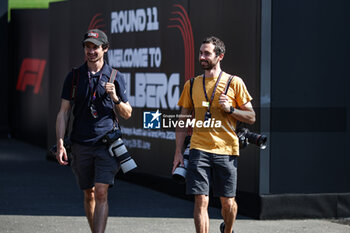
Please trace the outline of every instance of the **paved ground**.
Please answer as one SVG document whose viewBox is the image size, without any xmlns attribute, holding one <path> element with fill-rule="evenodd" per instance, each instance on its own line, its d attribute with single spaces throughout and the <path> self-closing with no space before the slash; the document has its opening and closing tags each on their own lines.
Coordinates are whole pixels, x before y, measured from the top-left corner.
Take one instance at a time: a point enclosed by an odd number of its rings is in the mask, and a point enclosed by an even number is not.
<svg viewBox="0 0 350 233">
<path fill-rule="evenodd" d="M 62 167 L 45 159 L 45 151 L 37 147 L 13 140 L 0 140 L 0 233 L 10 232 L 15 233 L 49 233 L 54 232 L 71 233 L 90 232 L 87 223 L 83 215 L 82 196 L 81 192 L 77 189 L 73 175 L 68 167 Z M 106 233 L 195 233 L 192 215 L 193 202 L 174 197 L 140 186 L 122 181 L 118 181 L 116 188 L 111 189 L 109 194 L 110 212 Z M 250 219 L 240 215 L 235 225 L 235 233 L 297 233 L 301 232 L 310 233 L 350 233 L 350 228 L 348 219 L 336 220 L 288 220 L 266 221 Z M 219 233 L 218 228 L 221 222 L 220 211 L 215 208 L 210 208 L 210 232 Z"/>
</svg>

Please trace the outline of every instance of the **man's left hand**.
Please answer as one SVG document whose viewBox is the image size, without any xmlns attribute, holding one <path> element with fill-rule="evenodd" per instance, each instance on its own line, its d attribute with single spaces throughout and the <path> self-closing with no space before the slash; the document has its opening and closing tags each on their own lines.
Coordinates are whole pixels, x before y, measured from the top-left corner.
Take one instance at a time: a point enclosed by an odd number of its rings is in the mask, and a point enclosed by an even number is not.
<svg viewBox="0 0 350 233">
<path fill-rule="evenodd" d="M 107 94 L 109 94 L 111 98 L 114 102 L 117 102 L 118 100 L 118 98 L 116 94 L 116 91 L 114 83 L 107 82 L 105 86 L 105 91 L 106 89 Z"/>
</svg>

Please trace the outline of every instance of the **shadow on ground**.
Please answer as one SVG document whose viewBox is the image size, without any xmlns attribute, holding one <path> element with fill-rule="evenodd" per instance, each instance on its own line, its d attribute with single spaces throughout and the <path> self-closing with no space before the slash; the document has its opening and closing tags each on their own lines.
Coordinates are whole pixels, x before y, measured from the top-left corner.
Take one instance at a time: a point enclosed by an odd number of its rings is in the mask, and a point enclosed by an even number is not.
<svg viewBox="0 0 350 233">
<path fill-rule="evenodd" d="M 0 140 L 0 215 L 34 215 L 57 216 L 84 216 L 83 203 L 83 196 L 81 191 L 77 187 L 74 176 L 69 167 L 60 166 L 59 163 L 45 160 L 46 150 L 21 142 L 14 140 L 5 140 Z M 193 203 L 189 200 L 185 200 L 167 195 L 149 188 L 122 181 L 116 181 L 116 186 L 110 189 L 109 196 L 110 216 L 125 217 L 151 217 L 186 218 L 192 218 Z M 219 209 L 215 208 L 210 208 L 210 218 L 221 218 Z"/>
</svg>

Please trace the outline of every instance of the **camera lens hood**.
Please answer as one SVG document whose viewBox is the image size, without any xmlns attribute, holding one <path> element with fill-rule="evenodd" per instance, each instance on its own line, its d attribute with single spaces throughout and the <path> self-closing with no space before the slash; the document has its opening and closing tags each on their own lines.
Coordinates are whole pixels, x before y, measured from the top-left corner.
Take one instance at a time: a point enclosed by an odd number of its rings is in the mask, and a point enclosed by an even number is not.
<svg viewBox="0 0 350 233">
<path fill-rule="evenodd" d="M 176 168 L 172 176 L 173 180 L 177 183 L 180 184 L 184 184 L 185 182 L 186 172 L 186 168 L 184 167 L 180 166 Z"/>
</svg>

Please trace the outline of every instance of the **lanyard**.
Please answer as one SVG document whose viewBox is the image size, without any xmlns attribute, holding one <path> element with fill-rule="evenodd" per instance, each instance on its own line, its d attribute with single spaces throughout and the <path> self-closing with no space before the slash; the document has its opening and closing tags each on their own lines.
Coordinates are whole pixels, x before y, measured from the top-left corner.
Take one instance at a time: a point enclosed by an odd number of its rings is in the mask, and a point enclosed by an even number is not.
<svg viewBox="0 0 350 233">
<path fill-rule="evenodd" d="M 97 88 L 99 81 L 100 80 L 102 76 L 102 72 L 100 73 L 96 86 L 95 84 L 95 88 L 93 88 L 93 84 L 91 80 L 92 78 L 90 73 L 88 70 L 89 86 L 91 93 L 91 102 L 94 102 L 96 98 L 96 94 Z M 96 90 L 93 90 L 94 89 Z"/>
<path fill-rule="evenodd" d="M 224 71 L 221 71 L 217 80 L 211 96 L 210 102 L 209 102 L 208 111 L 209 111 L 212 101 L 213 101 L 216 90 L 216 89 L 221 78 L 222 72 Z M 203 79 L 203 88 L 206 100 L 208 101 L 206 102 L 210 101 L 208 99 L 207 92 L 206 94 L 205 79 L 205 74 L 204 72 Z"/>
</svg>

